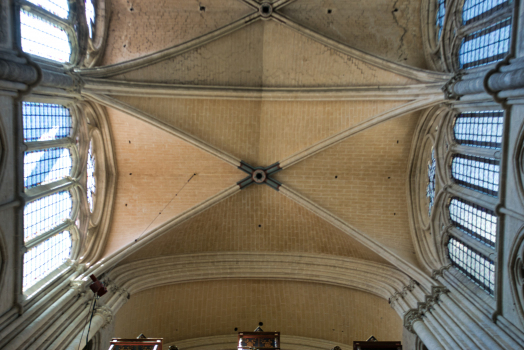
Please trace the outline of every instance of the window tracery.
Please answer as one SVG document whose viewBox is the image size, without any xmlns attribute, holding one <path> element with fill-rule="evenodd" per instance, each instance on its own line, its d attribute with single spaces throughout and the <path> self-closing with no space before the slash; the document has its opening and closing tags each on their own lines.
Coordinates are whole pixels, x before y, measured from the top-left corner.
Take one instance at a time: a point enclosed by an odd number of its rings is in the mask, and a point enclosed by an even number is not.
<svg viewBox="0 0 524 350">
<path fill-rule="evenodd" d="M 494 297 L 495 282 L 496 246 L 497 242 L 498 218 L 493 209 L 478 203 L 490 203 L 489 197 L 497 197 L 500 183 L 500 167 L 498 158 L 485 156 L 487 152 L 483 150 L 496 150 L 501 148 L 504 116 L 502 111 L 464 111 L 450 118 L 452 128 L 450 140 L 454 144 L 463 148 L 450 147 L 448 151 L 451 155 L 450 173 L 451 177 L 451 183 L 479 192 L 479 196 L 470 196 L 467 192 L 456 189 L 450 197 L 447 207 L 451 227 L 445 229 L 442 235 L 448 238 L 443 241 L 448 258 L 452 265 L 488 294 Z M 494 156 L 499 151 L 490 151 Z"/>
<path fill-rule="evenodd" d="M 510 51 L 511 40 L 513 1 L 509 0 L 428 0 L 425 21 L 425 48 L 428 61 L 435 69 L 450 72 L 456 72 L 460 70 L 484 66 L 504 59 Z"/>
<path fill-rule="evenodd" d="M 24 154 L 24 180 L 25 190 L 28 200 L 24 208 L 24 242 L 27 250 L 24 255 L 23 276 L 23 293 L 30 294 L 58 273 L 65 262 L 75 258 L 74 252 L 78 250 L 80 241 L 87 232 L 89 214 L 96 204 L 88 199 L 94 190 L 87 185 L 95 169 L 95 158 L 91 144 L 87 144 L 87 127 L 82 127 L 84 117 L 79 105 L 73 104 L 67 106 L 47 103 L 27 101 L 22 103 L 22 107 L 25 145 L 28 149 Z M 88 166 L 81 166 L 78 161 L 87 162 Z M 88 158 L 80 156 L 84 151 Z"/>
</svg>

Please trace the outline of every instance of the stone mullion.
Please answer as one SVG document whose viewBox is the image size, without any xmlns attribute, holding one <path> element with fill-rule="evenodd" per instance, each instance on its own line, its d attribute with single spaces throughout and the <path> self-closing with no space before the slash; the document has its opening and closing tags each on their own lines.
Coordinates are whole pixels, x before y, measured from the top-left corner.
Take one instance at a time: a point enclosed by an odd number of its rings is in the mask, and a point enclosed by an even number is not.
<svg viewBox="0 0 524 350">
<path fill-rule="evenodd" d="M 458 238 L 464 243 L 494 262 L 495 264 L 497 261 L 497 257 L 495 249 L 492 248 L 474 238 L 460 230 L 454 227 L 449 227 L 448 231 L 451 235 Z"/>
<path fill-rule="evenodd" d="M 453 144 L 450 149 L 451 153 L 471 155 L 484 158 L 490 158 L 501 159 L 500 155 L 501 151 L 497 149 L 493 149 L 480 147 L 473 147 L 455 144 Z"/>
</svg>

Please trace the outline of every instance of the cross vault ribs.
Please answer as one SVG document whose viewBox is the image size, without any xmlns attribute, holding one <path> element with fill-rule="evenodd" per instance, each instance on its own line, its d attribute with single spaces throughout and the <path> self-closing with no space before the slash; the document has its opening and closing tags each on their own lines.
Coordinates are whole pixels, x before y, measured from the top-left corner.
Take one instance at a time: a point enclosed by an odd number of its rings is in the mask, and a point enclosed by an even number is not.
<svg viewBox="0 0 524 350">
<path fill-rule="evenodd" d="M 241 164 L 238 168 L 248 174 L 250 175 L 237 183 L 241 190 L 254 183 L 259 184 L 265 184 L 278 191 L 280 186 L 283 184 L 271 178 L 270 175 L 274 174 L 282 169 L 279 162 L 273 164 L 266 167 L 253 167 L 241 160 Z"/>
</svg>

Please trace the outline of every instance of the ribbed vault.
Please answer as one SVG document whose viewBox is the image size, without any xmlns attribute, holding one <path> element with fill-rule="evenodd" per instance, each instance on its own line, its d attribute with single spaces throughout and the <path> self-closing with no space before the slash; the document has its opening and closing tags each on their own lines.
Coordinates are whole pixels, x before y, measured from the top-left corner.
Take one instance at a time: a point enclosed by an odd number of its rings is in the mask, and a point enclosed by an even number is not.
<svg viewBox="0 0 524 350">
<path fill-rule="evenodd" d="M 418 3 L 401 0 L 398 5 L 364 4 L 365 12 L 378 11 L 389 41 L 381 46 L 382 34 L 363 24 L 366 16 L 347 22 L 356 4 L 338 1 L 275 2 L 277 8 L 269 21 L 261 21 L 256 0 L 167 4 L 161 14 L 155 6 L 116 1 L 110 27 L 122 33 L 109 39 L 103 67 L 82 70 L 87 97 L 107 107 L 114 137 L 119 180 L 113 223 L 104 261 L 95 267 L 95 273 L 113 267 L 106 278 L 132 297 L 116 318 L 116 336 L 132 337 L 139 333 L 164 337 L 167 342 L 204 340 L 234 334 L 234 327 L 248 331 L 261 321 L 299 341 L 311 339 L 347 344 L 373 334 L 382 340 L 401 338 L 402 322 L 386 302 L 389 297 L 419 283 L 420 301 L 434 283 L 419 269 L 407 215 L 407 168 L 413 134 L 421 111 L 442 101 L 440 86 L 448 76 L 424 70 L 419 33 L 403 29 L 419 22 Z M 271 177 L 283 183 L 279 191 L 256 183 L 242 189 L 236 183 L 247 175 L 238 169 L 242 161 L 259 168 L 277 163 L 281 170 Z M 164 17 L 173 13 L 174 25 L 157 41 Z M 144 15 L 129 29 L 136 13 Z"/>
</svg>

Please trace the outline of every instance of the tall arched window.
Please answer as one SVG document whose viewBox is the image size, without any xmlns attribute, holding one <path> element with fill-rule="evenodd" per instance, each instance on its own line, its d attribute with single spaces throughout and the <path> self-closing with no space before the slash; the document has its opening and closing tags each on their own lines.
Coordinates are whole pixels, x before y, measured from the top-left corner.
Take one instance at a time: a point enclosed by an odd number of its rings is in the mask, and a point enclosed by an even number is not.
<svg viewBox="0 0 524 350">
<path fill-rule="evenodd" d="M 511 13 L 509 10 L 512 2 L 507 0 L 465 0 L 462 13 L 463 25 L 460 30 L 462 38 L 459 53 L 459 61 L 461 69 L 468 69 L 484 65 L 502 60 L 509 53 L 512 22 Z"/>
<path fill-rule="evenodd" d="M 26 194 L 29 199 L 24 208 L 24 243 L 27 250 L 24 255 L 23 276 L 23 291 L 27 293 L 38 286 L 71 256 L 73 242 L 72 235 L 77 229 L 75 223 L 76 212 L 71 191 L 76 185 L 72 175 L 77 150 L 72 138 L 74 122 L 69 109 L 61 105 L 35 102 L 23 102 L 24 141 L 28 149 L 24 155 L 24 182 Z"/>
<path fill-rule="evenodd" d="M 469 190 L 461 190 L 457 188 L 452 191 L 456 194 L 450 198 L 448 205 L 449 219 L 453 227 L 447 229 L 449 239 L 446 243 L 448 257 L 454 267 L 465 275 L 482 289 L 494 296 L 497 234 L 498 228 L 498 218 L 493 209 L 478 203 L 494 203 L 490 198 L 498 196 L 499 184 L 499 160 L 502 141 L 502 128 L 504 120 L 504 115 L 502 111 L 467 111 L 461 113 L 452 120 L 453 132 L 453 145 L 449 151 L 452 155 L 451 160 L 451 176 L 454 183 Z M 470 194 L 470 189 L 481 193 L 476 195 Z"/>
<path fill-rule="evenodd" d="M 22 48 L 25 52 L 47 59 L 63 63 L 78 64 L 79 58 L 98 50 L 104 40 L 104 33 L 98 33 L 98 48 L 93 48 L 92 41 L 94 37 L 97 8 L 98 3 L 104 0 L 84 0 L 83 8 L 86 11 L 76 11 L 83 6 L 74 1 L 62 0 L 30 0 L 23 1 L 20 7 L 21 42 Z M 91 42 L 91 47 L 79 48 L 79 42 Z M 105 5 L 101 6 L 105 10 Z"/>
</svg>

